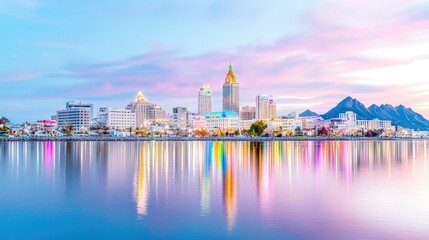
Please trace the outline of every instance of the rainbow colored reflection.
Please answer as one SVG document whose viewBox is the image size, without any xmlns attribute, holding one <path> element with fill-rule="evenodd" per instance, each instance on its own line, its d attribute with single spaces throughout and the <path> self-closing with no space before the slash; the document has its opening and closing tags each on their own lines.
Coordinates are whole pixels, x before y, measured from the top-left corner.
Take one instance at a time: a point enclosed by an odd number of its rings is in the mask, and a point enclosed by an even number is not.
<svg viewBox="0 0 429 240">
<path fill-rule="evenodd" d="M 75 224 L 76 228 L 85 229 L 85 219 L 92 223 L 93 215 L 106 226 L 105 231 L 113 234 L 115 230 L 132 232 L 137 236 L 171 238 L 178 235 L 188 238 L 208 236 L 212 238 L 325 238 L 362 238 L 419 239 L 429 235 L 429 204 L 429 168 L 427 158 L 427 141 L 340 141 L 264 142 L 258 143 L 242 142 L 76 142 L 2 143 L 0 147 L 0 181 L 4 182 L 0 189 L 7 196 L 0 201 L 0 211 L 19 206 L 30 213 L 34 211 L 25 199 L 43 202 L 48 212 L 60 214 L 64 206 L 70 206 L 70 210 L 84 220 Z M 28 215 L 37 220 L 43 215 Z M 58 205 L 59 198 L 63 203 Z M 67 216 L 63 213 L 59 217 Z"/>
</svg>

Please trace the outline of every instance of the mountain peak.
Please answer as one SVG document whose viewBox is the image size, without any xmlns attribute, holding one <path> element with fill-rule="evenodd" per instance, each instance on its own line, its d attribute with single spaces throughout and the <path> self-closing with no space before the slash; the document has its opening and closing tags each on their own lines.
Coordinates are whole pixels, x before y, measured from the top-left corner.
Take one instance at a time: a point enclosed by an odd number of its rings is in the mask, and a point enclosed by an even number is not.
<svg viewBox="0 0 429 240">
<path fill-rule="evenodd" d="M 368 107 L 368 109 L 372 110 L 371 109 L 378 109 L 379 108 L 379 106 L 376 105 L 376 104 L 372 104 L 371 106 Z M 380 107 L 381 107 L 381 106 Z"/>
<path fill-rule="evenodd" d="M 356 113 L 358 119 L 373 119 L 374 115 L 365 107 L 366 106 L 357 100 L 349 96 L 348 96 L 339 103 L 337 104 L 338 105 L 323 115 L 321 116 L 326 119 L 335 118 L 337 118 L 341 112 L 342 113 L 343 113 L 347 111 L 352 111 Z"/>
<path fill-rule="evenodd" d="M 314 112 L 309 109 L 308 109 L 306 110 L 298 115 L 300 116 L 298 117 L 313 117 L 318 116 L 320 115 Z"/>
</svg>

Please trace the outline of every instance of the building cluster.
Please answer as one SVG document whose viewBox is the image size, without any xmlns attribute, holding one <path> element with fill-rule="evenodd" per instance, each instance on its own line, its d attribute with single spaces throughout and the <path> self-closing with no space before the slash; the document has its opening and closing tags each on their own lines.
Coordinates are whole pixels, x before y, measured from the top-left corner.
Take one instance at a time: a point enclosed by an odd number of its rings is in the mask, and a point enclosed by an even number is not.
<svg viewBox="0 0 429 240">
<path fill-rule="evenodd" d="M 127 105 L 123 108 L 101 107 L 94 115 L 93 110 L 93 104 L 79 101 L 70 101 L 66 103 L 65 109 L 58 110 L 49 120 L 41 120 L 34 124 L 27 124 L 25 128 L 27 132 L 34 132 L 42 134 L 53 134 L 67 128 L 75 134 L 84 134 L 100 132 L 117 134 L 124 136 L 141 133 L 154 132 L 161 134 L 173 134 L 188 135 L 193 134 L 197 131 L 204 131 L 209 135 L 220 131 L 231 134 L 242 134 L 251 127 L 252 123 L 258 120 L 263 120 L 267 124 L 264 134 L 282 136 L 304 135 L 311 136 L 320 135 L 339 136 L 364 135 L 372 131 L 378 134 L 385 134 L 395 133 L 396 130 L 391 121 L 374 119 L 370 120 L 359 120 L 354 112 L 346 112 L 339 114 L 338 118 L 324 119 L 318 116 L 300 117 L 294 112 L 284 116 L 278 116 L 275 98 L 271 95 L 259 95 L 255 97 L 255 105 L 243 106 L 240 110 L 240 89 L 239 84 L 230 63 L 222 88 L 222 111 L 212 111 L 212 95 L 209 85 L 205 84 L 200 87 L 198 93 L 198 104 L 196 113 L 190 111 L 187 107 L 181 106 L 174 107 L 171 114 L 167 114 L 165 110 L 158 104 L 150 102 L 141 92 Z M 401 133 L 407 134 L 407 129 L 401 129 Z"/>
</svg>

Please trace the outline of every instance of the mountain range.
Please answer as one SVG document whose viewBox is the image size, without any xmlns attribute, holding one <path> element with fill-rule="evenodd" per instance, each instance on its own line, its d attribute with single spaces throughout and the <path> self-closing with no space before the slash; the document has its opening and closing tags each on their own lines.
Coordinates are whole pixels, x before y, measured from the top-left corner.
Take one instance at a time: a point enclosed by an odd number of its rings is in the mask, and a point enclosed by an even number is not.
<svg viewBox="0 0 429 240">
<path fill-rule="evenodd" d="M 391 105 L 387 104 L 383 104 L 379 106 L 373 104 L 368 108 L 363 104 L 356 99 L 349 96 L 344 99 L 333 108 L 326 113 L 321 115 L 319 115 L 325 119 L 338 118 L 339 114 L 348 111 L 353 111 L 357 116 L 357 120 L 370 120 L 376 118 L 382 120 L 391 120 L 393 126 L 400 126 L 417 130 L 425 130 L 429 131 L 429 121 L 420 114 L 414 111 L 410 108 L 400 105 L 395 107 Z M 300 114 L 301 115 L 306 116 L 310 114 L 317 114 L 309 110 L 307 110 Z"/>
</svg>

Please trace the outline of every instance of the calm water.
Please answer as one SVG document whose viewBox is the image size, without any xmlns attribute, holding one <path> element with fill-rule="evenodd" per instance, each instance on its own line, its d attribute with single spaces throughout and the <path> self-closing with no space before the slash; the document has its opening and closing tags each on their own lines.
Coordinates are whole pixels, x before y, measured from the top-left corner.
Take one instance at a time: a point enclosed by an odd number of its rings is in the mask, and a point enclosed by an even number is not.
<svg viewBox="0 0 429 240">
<path fill-rule="evenodd" d="M 256 239 L 429 239 L 429 182 L 428 143 L 424 141 L 333 141 L 329 142 L 274 142 L 264 143 L 230 142 L 31 142 L 0 143 L 0 239 L 35 238 L 77 239 L 82 238 L 112 239 L 137 238 L 189 238 L 220 239 L 231 238 Z"/>
</svg>

